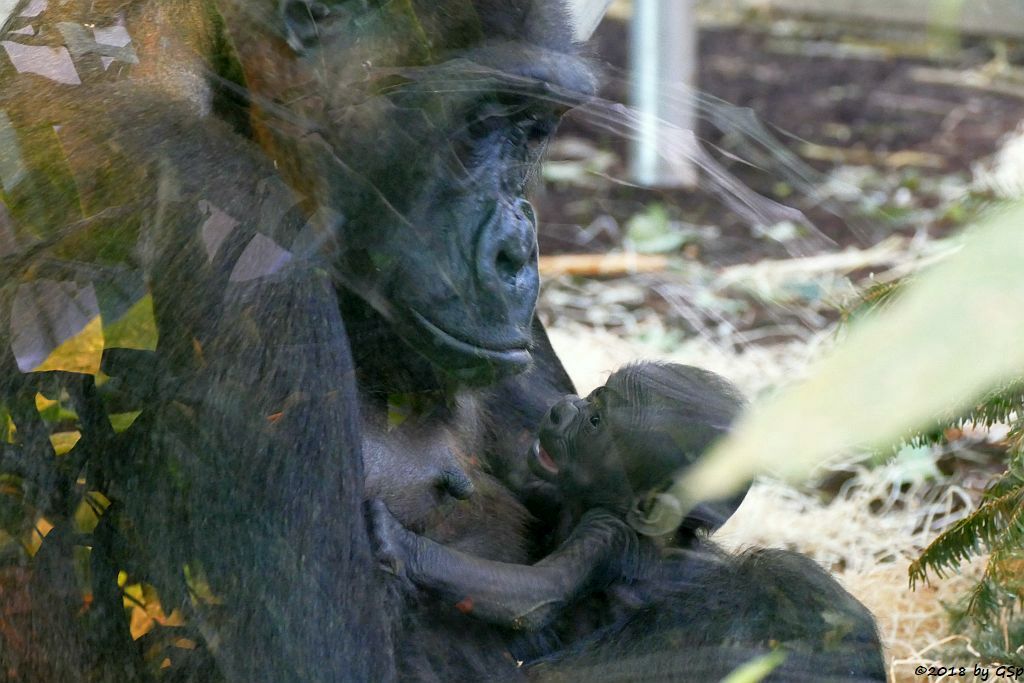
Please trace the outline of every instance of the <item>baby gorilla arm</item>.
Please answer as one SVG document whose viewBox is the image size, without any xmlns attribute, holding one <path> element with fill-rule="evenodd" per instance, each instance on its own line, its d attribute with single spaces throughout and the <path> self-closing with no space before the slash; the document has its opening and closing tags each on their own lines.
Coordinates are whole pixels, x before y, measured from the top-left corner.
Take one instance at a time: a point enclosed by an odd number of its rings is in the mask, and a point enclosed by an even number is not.
<svg viewBox="0 0 1024 683">
<path fill-rule="evenodd" d="M 543 628 L 578 596 L 602 589 L 623 575 L 634 575 L 639 559 L 639 543 L 635 532 L 622 520 L 603 510 L 588 511 L 566 541 L 554 552 L 532 566 L 496 562 L 469 555 L 434 542 L 404 528 L 380 501 L 370 502 L 373 529 L 378 547 L 378 558 L 387 569 L 434 593 L 443 600 L 452 602 L 462 611 L 489 622 L 516 629 L 533 630 Z"/>
</svg>

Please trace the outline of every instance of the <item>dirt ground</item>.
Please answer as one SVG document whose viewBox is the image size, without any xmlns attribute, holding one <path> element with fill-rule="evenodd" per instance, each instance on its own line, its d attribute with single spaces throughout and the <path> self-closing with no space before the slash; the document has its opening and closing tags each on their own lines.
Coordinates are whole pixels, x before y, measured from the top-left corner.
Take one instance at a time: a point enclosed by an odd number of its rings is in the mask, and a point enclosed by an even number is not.
<svg viewBox="0 0 1024 683">
<path fill-rule="evenodd" d="M 699 90 L 735 106 L 752 110 L 775 136 L 775 152 L 794 152 L 811 170 L 802 182 L 782 165 L 741 163 L 718 151 L 714 155 L 747 187 L 803 212 L 826 239 L 794 242 L 783 226 L 753 226 L 704 188 L 666 191 L 642 189 L 625 183 L 629 142 L 570 120 L 551 150 L 554 163 L 539 198 L 542 255 L 629 252 L 639 246 L 666 259 L 653 271 L 608 277 L 548 276 L 540 304 L 556 347 L 582 392 L 589 390 L 620 364 L 639 358 L 663 358 L 707 367 L 728 377 L 754 398 L 801 377 L 809 364 L 833 344 L 840 320 L 866 286 L 910 275 L 950 250 L 956 232 L 998 197 L 1024 195 L 1019 126 L 1024 119 L 1024 45 L 975 37 L 952 37 L 901 27 L 817 22 L 755 13 L 731 14 L 701 4 Z M 988 479 L 1001 468 L 1000 431 L 969 433 L 951 445 L 933 449 L 916 472 L 902 459 L 870 467 L 850 455 L 802 486 L 761 481 L 718 538 L 727 546 L 770 545 L 799 549 L 825 564 L 877 614 L 894 681 L 924 680 L 913 668 L 954 659 L 959 666 L 982 662 L 967 634 L 953 631 L 942 602 L 955 602 L 983 566 L 972 563 L 960 575 L 911 592 L 907 584 L 907 565 L 936 534 L 970 510 Z M 608 99 L 626 98 L 627 24 L 611 18 L 598 29 L 596 53 L 609 64 Z M 716 130 L 711 115 L 700 120 L 698 135 L 710 150 L 742 150 L 730 129 Z M 645 243 L 637 237 L 652 231 L 665 240 Z"/>
<path fill-rule="evenodd" d="M 713 15 L 704 17 L 699 33 L 698 90 L 739 108 L 748 108 L 773 131 L 779 144 L 801 157 L 826 182 L 835 173 L 851 168 L 871 169 L 913 191 L 912 205 L 903 197 L 868 197 L 883 183 L 880 177 L 858 185 L 862 196 L 844 197 L 829 206 L 821 206 L 822 193 L 808 197 L 783 182 L 774 168 L 755 168 L 725 160 L 725 165 L 751 189 L 797 208 L 840 247 L 871 244 L 894 230 L 926 230 L 937 236 L 957 225 L 956 216 L 937 215 L 925 225 L 907 209 L 932 208 L 943 200 L 935 186 L 941 180 L 969 182 L 974 163 L 997 150 L 1002 139 L 1024 119 L 1024 47 L 1011 43 L 964 36 L 956 46 L 939 43 L 922 29 L 827 23 L 758 16 L 722 21 Z M 649 190 L 607 182 L 584 201 L 572 185 L 548 185 L 538 207 L 545 224 L 541 237 L 542 253 L 578 250 L 582 243 L 571 227 L 585 226 L 603 212 L 621 220 L 652 202 L 664 202 L 678 219 L 695 224 L 711 224 L 723 231 L 712 244 L 703 245 L 701 259 L 722 265 L 783 254 L 775 244 L 751 239 L 750 226 L 707 192 Z M 596 55 L 608 68 L 603 95 L 614 101 L 627 101 L 629 33 L 626 22 L 607 19 L 594 37 Z M 616 155 L 604 172 L 611 178 L 624 179 L 627 141 L 570 122 L 563 127 L 562 138 L 583 137 L 597 149 Z M 707 116 L 699 121 L 698 136 L 709 145 L 729 147 L 730 130 L 718 131 Z M 590 250 L 616 246 L 613 239 L 606 234 L 584 245 Z"/>
</svg>

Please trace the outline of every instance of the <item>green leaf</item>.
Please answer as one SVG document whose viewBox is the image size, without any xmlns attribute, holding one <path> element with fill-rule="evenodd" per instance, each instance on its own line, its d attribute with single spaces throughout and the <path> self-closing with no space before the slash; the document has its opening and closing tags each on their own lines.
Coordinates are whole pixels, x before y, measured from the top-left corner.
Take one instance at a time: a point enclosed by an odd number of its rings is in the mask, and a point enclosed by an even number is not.
<svg viewBox="0 0 1024 683">
<path fill-rule="evenodd" d="M 848 338 L 813 369 L 808 380 L 761 402 L 746 414 L 731 435 L 670 491 L 689 505 L 699 499 L 724 497 L 758 473 L 766 470 L 790 479 L 804 477 L 816 464 L 857 447 L 886 448 L 911 429 L 918 429 L 946 415 L 966 409 L 1024 368 L 1024 277 L 1020 259 L 1024 251 L 1024 203 L 1016 203 L 970 233 L 962 249 L 917 278 L 890 306 L 853 324 Z M 956 304 L 954 325 L 950 320 L 951 302 Z"/>
<path fill-rule="evenodd" d="M 635 215 L 626 223 L 626 236 L 633 248 L 640 253 L 664 253 L 678 250 L 686 242 L 687 236 L 672 226 L 668 213 L 664 206 L 660 204 L 652 204 L 643 212 Z"/>
<path fill-rule="evenodd" d="M 768 654 L 749 661 L 722 679 L 722 683 L 757 683 L 765 678 L 786 660 L 787 653 L 782 650 L 776 650 Z"/>
</svg>

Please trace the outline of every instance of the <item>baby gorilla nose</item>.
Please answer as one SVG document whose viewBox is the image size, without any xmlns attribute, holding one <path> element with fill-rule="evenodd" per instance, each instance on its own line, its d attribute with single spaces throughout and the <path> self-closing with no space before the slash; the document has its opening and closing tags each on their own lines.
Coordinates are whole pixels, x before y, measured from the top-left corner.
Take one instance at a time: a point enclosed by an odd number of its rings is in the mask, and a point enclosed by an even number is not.
<svg viewBox="0 0 1024 683">
<path fill-rule="evenodd" d="M 471 497 L 475 489 L 473 482 L 466 473 L 459 469 L 450 468 L 443 471 L 439 474 L 437 482 L 438 489 L 443 492 L 458 500 L 465 500 Z"/>
<path fill-rule="evenodd" d="M 576 396 L 567 396 L 551 407 L 547 417 L 549 423 L 553 426 L 557 426 L 570 423 L 579 411 L 575 404 Z"/>
</svg>

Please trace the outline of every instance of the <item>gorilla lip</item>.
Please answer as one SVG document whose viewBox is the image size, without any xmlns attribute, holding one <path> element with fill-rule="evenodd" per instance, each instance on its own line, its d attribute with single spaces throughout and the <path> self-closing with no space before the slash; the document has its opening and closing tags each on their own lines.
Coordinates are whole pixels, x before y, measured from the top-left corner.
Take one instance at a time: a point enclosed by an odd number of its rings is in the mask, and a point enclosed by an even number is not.
<svg viewBox="0 0 1024 683">
<path fill-rule="evenodd" d="M 484 346 L 478 343 L 460 340 L 431 322 L 421 314 L 412 309 L 412 314 L 417 323 L 430 334 L 438 342 L 451 349 L 467 355 L 482 357 L 494 362 L 520 365 L 528 363 L 530 359 L 530 354 L 528 348 L 528 340 L 513 343 L 503 348 L 496 348 Z"/>
<path fill-rule="evenodd" d="M 557 474 L 559 471 L 559 467 L 543 447 L 539 440 L 534 442 L 531 453 L 536 463 L 540 465 L 543 469 L 552 474 Z"/>
</svg>

